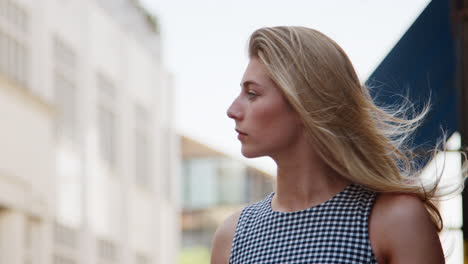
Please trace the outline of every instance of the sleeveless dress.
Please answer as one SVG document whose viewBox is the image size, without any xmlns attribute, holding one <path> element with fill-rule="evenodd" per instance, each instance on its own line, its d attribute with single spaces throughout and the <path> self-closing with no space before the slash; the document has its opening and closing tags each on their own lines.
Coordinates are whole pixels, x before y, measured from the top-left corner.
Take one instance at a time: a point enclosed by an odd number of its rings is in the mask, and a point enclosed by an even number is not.
<svg viewBox="0 0 468 264">
<path fill-rule="evenodd" d="M 339 263 L 368 264 L 377 263 L 376 259 L 371 247 L 368 231 L 368 221 L 370 212 L 377 193 L 368 190 L 354 183 L 347 186 L 340 192 L 324 203 L 301 211 L 291 212 L 283 212 L 273 211 L 271 207 L 272 193 L 260 202 L 250 205 L 243 209 L 237 224 L 232 244 L 229 264 L 333 264 Z"/>
</svg>

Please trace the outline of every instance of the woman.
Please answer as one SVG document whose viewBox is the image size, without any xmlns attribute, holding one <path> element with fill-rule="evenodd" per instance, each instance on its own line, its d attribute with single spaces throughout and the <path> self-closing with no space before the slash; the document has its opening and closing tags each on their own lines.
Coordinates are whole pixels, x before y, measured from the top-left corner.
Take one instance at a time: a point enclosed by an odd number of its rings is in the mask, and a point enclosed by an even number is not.
<svg viewBox="0 0 468 264">
<path fill-rule="evenodd" d="M 241 92 L 226 112 L 234 120 L 244 156 L 249 158 L 270 156 L 277 163 L 277 179 L 275 191 L 263 200 L 233 214 L 218 229 L 213 240 L 211 264 L 287 263 L 444 263 L 444 257 L 438 235 L 442 227 L 440 214 L 434 204 L 437 181 L 431 184 L 423 182 L 411 165 L 410 152 L 404 150 L 403 141 L 417 126 L 427 112 L 427 108 L 413 119 L 408 120 L 375 106 L 366 87 L 362 86 L 346 54 L 334 41 L 318 31 L 302 27 L 260 28 L 252 34 L 249 43 L 249 63 L 241 83 Z"/>
</svg>

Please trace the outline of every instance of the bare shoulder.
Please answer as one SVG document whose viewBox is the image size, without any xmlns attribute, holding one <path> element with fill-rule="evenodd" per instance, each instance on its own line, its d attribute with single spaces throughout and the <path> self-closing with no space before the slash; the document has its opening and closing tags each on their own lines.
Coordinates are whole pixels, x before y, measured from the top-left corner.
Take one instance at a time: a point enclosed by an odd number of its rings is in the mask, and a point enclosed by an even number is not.
<svg viewBox="0 0 468 264">
<path fill-rule="evenodd" d="M 417 196 L 408 194 L 379 194 L 373 207 L 369 221 L 369 234 L 373 250 L 380 264 L 381 263 L 444 263 L 444 257 L 437 231 L 423 202 Z"/>
<path fill-rule="evenodd" d="M 237 211 L 231 215 L 224 221 L 222 225 L 219 226 L 214 235 L 212 244 L 211 257 L 211 264 L 228 264 L 229 262 L 230 253 L 232 241 L 234 237 L 235 231 L 242 209 Z"/>
</svg>

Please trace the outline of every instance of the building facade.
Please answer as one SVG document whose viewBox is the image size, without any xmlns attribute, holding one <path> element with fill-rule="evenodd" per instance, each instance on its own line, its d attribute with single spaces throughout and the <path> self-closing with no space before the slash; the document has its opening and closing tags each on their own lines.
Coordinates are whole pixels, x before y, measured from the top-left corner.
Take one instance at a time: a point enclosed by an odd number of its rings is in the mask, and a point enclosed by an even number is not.
<svg viewBox="0 0 468 264">
<path fill-rule="evenodd" d="M 231 214 L 237 210 L 262 199 L 272 192 L 274 180 L 271 175 L 245 164 L 209 147 L 186 137 L 182 137 L 181 142 L 182 149 L 183 207 L 181 224 L 182 228 L 182 249 L 188 249 L 197 247 L 210 248 L 214 233 L 218 226 Z"/>
<path fill-rule="evenodd" d="M 98 264 L 123 263 L 127 264 L 175 263 L 179 242 L 179 225 L 180 201 L 178 192 L 179 180 L 179 144 L 174 132 L 173 115 L 173 94 L 170 75 L 161 63 L 160 39 L 154 18 L 132 0 L 41 0 L 0 0 L 0 113 L 2 122 L 0 126 L 0 263 L 63 264 L 81 263 Z"/>
</svg>

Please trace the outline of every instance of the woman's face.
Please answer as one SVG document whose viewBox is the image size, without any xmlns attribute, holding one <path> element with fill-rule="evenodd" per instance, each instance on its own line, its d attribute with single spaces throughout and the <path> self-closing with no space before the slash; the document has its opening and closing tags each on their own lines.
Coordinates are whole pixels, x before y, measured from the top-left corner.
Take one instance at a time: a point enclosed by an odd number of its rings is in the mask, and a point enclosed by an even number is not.
<svg viewBox="0 0 468 264">
<path fill-rule="evenodd" d="M 228 117 L 234 119 L 236 126 L 236 130 L 239 134 L 238 138 L 241 142 L 242 146 L 242 154 L 246 157 L 251 158 L 265 156 L 277 156 L 295 144 L 302 134 L 301 122 L 297 114 L 287 102 L 279 88 L 270 78 L 263 63 L 258 58 L 252 58 L 249 63 L 242 79 L 241 86 L 241 91 L 238 97 L 232 103 L 227 112 Z"/>
</svg>

